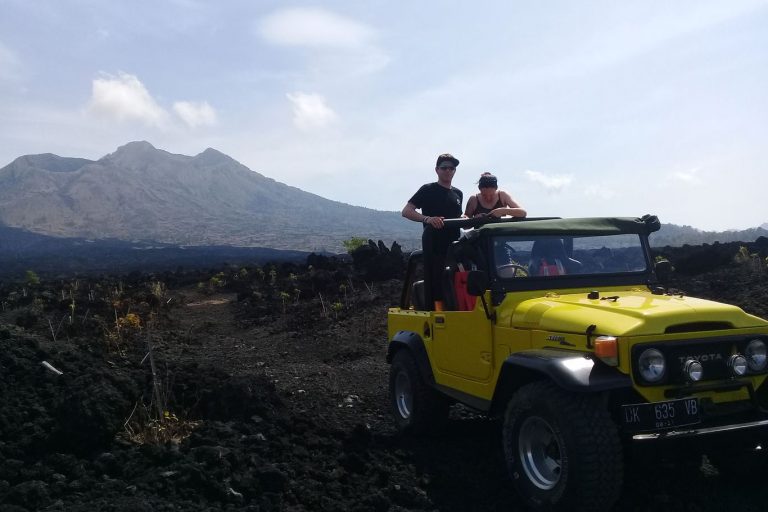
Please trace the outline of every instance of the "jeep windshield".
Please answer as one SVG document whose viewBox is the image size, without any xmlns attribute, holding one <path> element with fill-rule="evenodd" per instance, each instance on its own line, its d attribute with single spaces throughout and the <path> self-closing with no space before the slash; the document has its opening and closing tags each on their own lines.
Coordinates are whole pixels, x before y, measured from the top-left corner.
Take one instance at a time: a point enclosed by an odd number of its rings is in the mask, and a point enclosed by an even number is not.
<svg viewBox="0 0 768 512">
<path fill-rule="evenodd" d="M 640 218 L 610 217 L 602 218 L 534 219 L 512 222 L 495 222 L 476 227 L 465 234 L 466 243 L 475 244 L 486 257 L 485 267 L 490 274 L 492 290 L 497 293 L 513 290 L 567 288 L 606 286 L 644 285 L 655 281 L 647 235 L 658 230 L 660 225 L 656 217 L 648 215 Z"/>
<path fill-rule="evenodd" d="M 446 219 L 445 226 L 463 229 L 462 237 L 449 248 L 446 270 L 453 273 L 475 270 L 487 271 L 494 304 L 502 300 L 505 293 L 511 291 L 620 286 L 649 286 L 657 281 L 651 259 L 647 236 L 661 228 L 656 216 L 647 215 L 639 218 L 617 217 L 583 218 L 541 218 L 509 219 L 482 218 Z M 412 258 L 408 273 L 407 282 L 415 281 L 415 262 Z M 430 246 L 432 228 L 427 228 L 423 239 L 425 246 Z M 404 291 L 402 304 L 406 304 L 408 292 Z"/>
<path fill-rule="evenodd" d="M 566 236 L 546 235 L 501 235 L 492 237 L 493 261 L 491 267 L 498 279 L 555 279 L 567 276 L 594 277 L 609 275 L 637 275 L 649 272 L 649 263 L 646 258 L 641 236 L 637 234 L 631 234 Z"/>
</svg>

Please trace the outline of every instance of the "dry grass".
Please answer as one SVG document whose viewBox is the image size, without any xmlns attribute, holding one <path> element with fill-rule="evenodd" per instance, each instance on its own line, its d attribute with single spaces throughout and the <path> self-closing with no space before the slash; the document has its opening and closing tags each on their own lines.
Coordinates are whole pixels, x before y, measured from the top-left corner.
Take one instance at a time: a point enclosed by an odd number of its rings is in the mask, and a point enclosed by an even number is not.
<svg viewBox="0 0 768 512">
<path fill-rule="evenodd" d="M 191 435 L 193 431 L 202 424 L 202 420 L 191 420 L 179 418 L 174 414 L 165 410 L 161 418 L 151 418 L 149 410 L 143 407 L 139 409 L 139 403 L 137 403 L 131 415 L 124 424 L 124 431 L 117 436 L 136 444 L 156 444 L 160 445 L 168 443 L 178 444 Z M 140 409 L 141 413 L 138 418 L 133 418 Z"/>
</svg>

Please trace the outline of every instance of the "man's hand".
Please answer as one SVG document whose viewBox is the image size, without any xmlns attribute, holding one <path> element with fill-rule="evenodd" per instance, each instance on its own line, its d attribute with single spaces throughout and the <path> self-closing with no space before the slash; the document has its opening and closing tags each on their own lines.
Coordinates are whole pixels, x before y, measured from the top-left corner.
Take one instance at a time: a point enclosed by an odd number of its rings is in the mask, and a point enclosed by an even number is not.
<svg viewBox="0 0 768 512">
<path fill-rule="evenodd" d="M 438 217 L 434 216 L 436 217 L 428 217 L 428 218 L 425 223 L 429 224 L 431 226 L 436 229 L 442 229 L 444 226 L 444 222 L 443 217 Z"/>
</svg>

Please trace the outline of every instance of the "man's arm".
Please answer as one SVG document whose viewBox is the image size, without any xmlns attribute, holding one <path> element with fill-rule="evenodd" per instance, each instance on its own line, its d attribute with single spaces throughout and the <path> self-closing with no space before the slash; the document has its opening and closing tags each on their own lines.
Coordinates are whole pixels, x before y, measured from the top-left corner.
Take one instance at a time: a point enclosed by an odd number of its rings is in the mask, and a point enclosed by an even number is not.
<svg viewBox="0 0 768 512">
<path fill-rule="evenodd" d="M 409 201 L 405 206 L 402 211 L 402 216 L 410 220 L 417 222 L 425 222 L 427 218 L 426 216 L 416 211 L 417 207 L 411 203 Z"/>
<path fill-rule="evenodd" d="M 408 219 L 416 222 L 427 223 L 436 228 L 442 228 L 444 224 L 442 217 L 432 217 L 426 216 L 416 211 L 417 207 L 411 203 L 409 201 L 402 210 L 402 216 Z"/>
</svg>

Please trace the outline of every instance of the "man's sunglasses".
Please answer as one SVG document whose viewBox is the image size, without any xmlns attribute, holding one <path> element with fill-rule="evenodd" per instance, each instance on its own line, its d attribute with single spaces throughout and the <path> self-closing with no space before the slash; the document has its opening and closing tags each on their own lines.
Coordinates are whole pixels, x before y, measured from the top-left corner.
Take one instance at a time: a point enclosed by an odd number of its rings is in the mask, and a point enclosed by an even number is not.
<svg viewBox="0 0 768 512">
<path fill-rule="evenodd" d="M 454 166 L 439 166 L 439 169 L 444 170 L 456 171 L 456 167 Z"/>
</svg>

